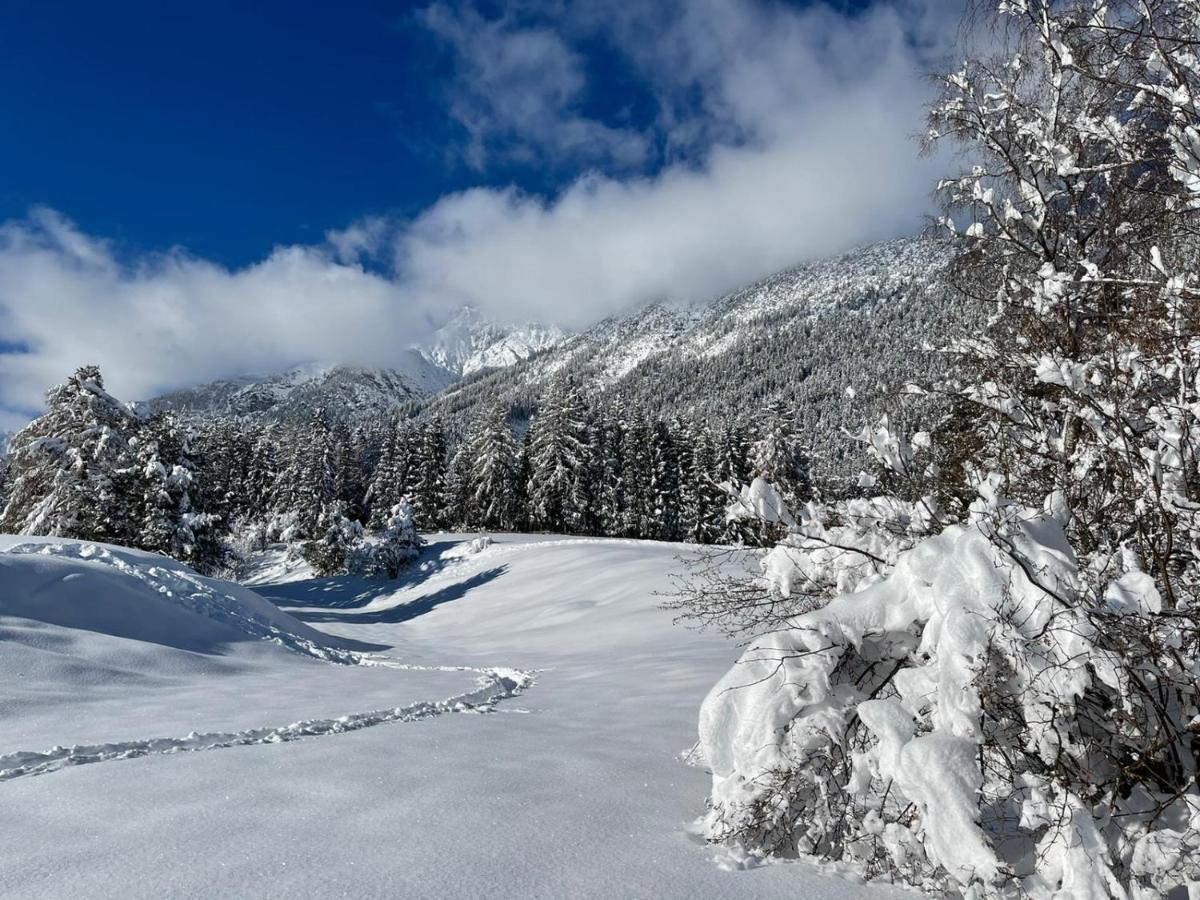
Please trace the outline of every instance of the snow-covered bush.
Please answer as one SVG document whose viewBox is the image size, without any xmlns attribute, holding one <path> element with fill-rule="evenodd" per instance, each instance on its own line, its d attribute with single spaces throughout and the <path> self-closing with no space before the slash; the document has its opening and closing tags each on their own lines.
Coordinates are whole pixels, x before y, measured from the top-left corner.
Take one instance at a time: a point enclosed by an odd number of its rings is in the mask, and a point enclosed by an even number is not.
<svg viewBox="0 0 1200 900">
<path fill-rule="evenodd" d="M 1058 517 L 1061 503 L 1037 511 L 992 499 L 978 501 L 968 519 L 902 553 L 887 577 L 864 576 L 849 593 L 791 619 L 786 627 L 757 639 L 705 700 L 700 723 L 702 749 L 715 781 L 706 827 L 710 838 L 765 854 L 811 854 L 857 864 L 868 874 L 900 879 L 927 889 L 1000 896 L 1020 889 L 1035 897 L 1122 897 L 1141 889 L 1150 897 L 1200 874 L 1189 854 L 1200 842 L 1200 808 L 1195 797 L 1198 635 L 1194 618 L 1167 613 L 1152 580 L 1128 556 L 1119 563 L 1126 570 L 1099 596 L 1092 596 Z M 777 555 L 768 572 L 781 591 L 805 570 Z"/>
<path fill-rule="evenodd" d="M 349 550 L 346 561 L 346 573 L 362 577 L 394 579 L 418 554 L 421 544 L 421 540 L 415 529 L 411 505 L 405 499 L 393 507 L 383 528 L 371 541 L 360 537 Z"/>
<path fill-rule="evenodd" d="M 316 539 L 304 542 L 301 547 L 301 554 L 317 575 L 324 576 L 347 574 L 347 563 L 364 539 L 364 531 L 361 524 L 348 518 L 342 504 L 331 504 L 322 516 L 319 528 L 320 536 Z"/>
<path fill-rule="evenodd" d="M 482 535 L 469 541 L 466 548 L 466 553 L 470 555 L 477 555 L 493 545 L 493 539 L 488 535 Z"/>
<path fill-rule="evenodd" d="M 677 596 L 665 606 L 700 626 L 712 626 L 734 636 L 752 635 L 785 625 L 792 616 L 821 605 L 841 593 L 859 589 L 887 575 L 900 553 L 939 529 L 941 522 L 938 504 L 930 494 L 913 501 L 885 495 L 825 501 L 813 498 L 792 512 L 774 484 L 760 475 L 744 486 L 722 485 L 729 501 L 726 514 L 729 521 L 756 523 L 744 531 L 783 534 L 770 550 L 717 549 L 696 556 L 690 577 L 684 580 Z M 907 466 L 897 470 L 888 467 L 898 464 L 893 448 L 910 444 L 884 420 L 865 432 L 868 453 L 895 483 L 902 480 L 911 488 L 916 484 Z M 906 449 L 905 459 L 913 464 L 913 453 Z M 921 450 L 928 449 L 928 441 L 921 440 Z"/>
<path fill-rule="evenodd" d="M 322 576 L 345 575 L 368 578 L 395 579 L 402 569 L 417 556 L 422 541 L 414 528 L 412 507 L 405 499 L 392 508 L 382 529 L 374 534 L 368 534 L 359 523 L 346 517 L 344 510 L 335 505 L 323 517 L 321 538 L 301 544 L 303 558 L 311 565 L 315 573 Z"/>
</svg>

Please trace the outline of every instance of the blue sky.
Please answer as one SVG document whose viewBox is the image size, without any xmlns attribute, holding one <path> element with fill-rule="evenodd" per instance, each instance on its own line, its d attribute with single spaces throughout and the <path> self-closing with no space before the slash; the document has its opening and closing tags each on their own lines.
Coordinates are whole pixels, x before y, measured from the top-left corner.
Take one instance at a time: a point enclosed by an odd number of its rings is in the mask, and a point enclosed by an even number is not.
<svg viewBox="0 0 1200 900">
<path fill-rule="evenodd" d="M 44 389 L 80 362 L 99 362 L 117 394 L 131 398 L 218 376 L 315 361 L 386 364 L 459 305 L 472 302 L 500 320 L 541 319 L 581 327 L 603 315 L 649 300 L 701 301 L 797 261 L 918 229 L 942 161 L 918 159 L 914 141 L 929 88 L 923 76 L 945 58 L 961 7 L 950 0 L 882 0 L 866 7 L 754 0 L 562 0 L 294 3 L 39 2 L 8 0 L 0 36 L 0 409 L 0 426 L 35 407 Z"/>
<path fill-rule="evenodd" d="M 9 175 L 0 188 L 0 218 L 22 217 L 31 206 L 45 205 L 67 212 L 82 228 L 143 247 L 164 249 L 176 244 L 229 265 L 245 265 L 263 257 L 275 243 L 309 243 L 367 213 L 413 214 L 446 192 L 475 182 L 479 174 L 446 158 L 455 125 L 443 113 L 442 87 L 453 62 L 420 23 L 415 7 L 386 2 L 286 3 L 56 2 L 9 0 L 0 39 L 0 164 Z"/>
</svg>

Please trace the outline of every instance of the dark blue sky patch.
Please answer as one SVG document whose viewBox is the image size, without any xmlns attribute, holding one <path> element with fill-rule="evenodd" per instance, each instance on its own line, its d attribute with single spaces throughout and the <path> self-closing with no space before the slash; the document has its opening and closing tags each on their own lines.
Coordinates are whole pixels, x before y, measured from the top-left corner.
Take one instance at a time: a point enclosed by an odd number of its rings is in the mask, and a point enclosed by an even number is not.
<svg viewBox="0 0 1200 900">
<path fill-rule="evenodd" d="M 464 129 L 450 116 L 456 61 L 455 52 L 421 22 L 422 3 L 352 0 L 334 5 L 316 0 L 247 3 L 222 0 L 201 5 L 142 0 L 98 4 L 92 0 L 9 0 L 0 34 L 0 142 L 0 220 L 19 218 L 42 204 L 67 213 L 86 233 L 106 235 L 136 252 L 184 246 L 190 253 L 236 267 L 261 259 L 276 245 L 319 242 L 324 232 L 373 213 L 409 219 L 441 196 L 472 186 L 515 185 L 527 192 L 552 196 L 587 170 L 616 175 L 652 175 L 667 164 L 686 160 L 695 148 L 671 146 L 655 127 L 660 108 L 652 87 L 601 30 L 585 28 L 561 35 L 583 60 L 586 88 L 569 109 L 585 119 L 645 137 L 648 153 L 638 162 L 495 152 L 483 167 L 466 165 L 460 153 Z M 514 27 L 562 28 L 562 22 L 537 12 L 505 19 Z M 484 22 L 503 18 L 504 4 L 479 5 Z"/>
</svg>

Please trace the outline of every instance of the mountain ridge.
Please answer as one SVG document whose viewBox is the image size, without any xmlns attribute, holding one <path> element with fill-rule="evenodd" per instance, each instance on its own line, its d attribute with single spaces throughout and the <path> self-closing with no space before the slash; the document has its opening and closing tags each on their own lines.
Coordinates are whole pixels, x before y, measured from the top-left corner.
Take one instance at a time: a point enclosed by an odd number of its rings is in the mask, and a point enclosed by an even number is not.
<svg viewBox="0 0 1200 900">
<path fill-rule="evenodd" d="M 529 417 L 549 383 L 560 374 L 576 378 L 594 399 L 628 402 L 650 416 L 715 416 L 732 420 L 775 398 L 794 405 L 801 426 L 825 434 L 811 443 L 832 445 L 842 429 L 882 413 L 888 390 L 940 363 L 917 353 L 927 339 L 969 315 L 952 297 L 945 276 L 954 246 L 945 240 L 914 237 L 888 240 L 782 270 L 703 304 L 685 305 L 651 302 L 570 335 L 552 325 L 497 326 L 468 306 L 449 319 L 425 347 L 408 351 L 404 366 L 384 370 L 335 365 L 307 379 L 285 373 L 261 379 L 233 379 L 174 392 L 143 405 L 152 410 L 170 410 L 193 419 L 240 417 L 290 423 L 323 407 L 336 418 L 353 420 L 390 415 L 437 415 L 463 427 L 496 402 L 507 404 L 518 421 Z"/>
</svg>

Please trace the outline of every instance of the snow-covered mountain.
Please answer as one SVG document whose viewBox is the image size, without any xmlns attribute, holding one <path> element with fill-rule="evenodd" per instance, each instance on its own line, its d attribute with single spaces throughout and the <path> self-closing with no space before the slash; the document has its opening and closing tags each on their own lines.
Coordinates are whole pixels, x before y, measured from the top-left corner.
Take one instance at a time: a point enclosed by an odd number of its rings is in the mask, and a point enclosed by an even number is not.
<svg viewBox="0 0 1200 900">
<path fill-rule="evenodd" d="M 474 307 L 464 306 L 444 325 L 436 331 L 430 341 L 418 348 L 430 362 L 459 376 L 468 376 L 482 370 L 508 367 L 560 343 L 569 335 L 559 326 L 533 323 L 515 326 L 505 326 L 490 320 Z"/>
<path fill-rule="evenodd" d="M 296 422 L 321 407 L 337 418 L 362 419 L 405 409 L 435 412 L 450 420 L 469 421 L 498 399 L 520 410 L 533 409 L 549 381 L 561 373 L 577 378 L 594 397 L 603 394 L 624 399 L 649 415 L 739 416 L 774 398 L 792 404 L 803 427 L 820 433 L 814 443 L 844 444 L 839 433 L 881 413 L 894 387 L 943 363 L 933 354 L 919 352 L 976 314 L 955 300 L 944 279 L 952 248 L 943 241 L 909 238 L 884 242 L 784 271 L 705 304 L 652 304 L 602 321 L 575 335 L 549 325 L 500 326 L 466 306 L 439 329 L 427 344 L 407 352 L 394 369 L 371 369 L 343 366 L 227 380 L 168 394 L 144 405 L 197 418 L 234 416 Z"/>
<path fill-rule="evenodd" d="M 387 368 L 368 368 L 352 366 L 300 367 L 281 373 L 261 376 L 251 375 L 218 381 L 169 393 L 141 404 L 149 412 L 168 411 L 191 418 L 246 418 L 270 421 L 300 421 L 323 409 L 330 418 L 352 420 L 389 414 L 407 405 L 418 402 L 443 389 L 456 380 L 453 374 L 431 362 L 417 350 L 403 352 L 398 366 Z"/>
<path fill-rule="evenodd" d="M 446 418 L 470 420 L 498 398 L 520 411 L 534 408 L 549 382 L 560 373 L 575 377 L 596 400 L 602 395 L 620 399 L 648 415 L 737 418 L 776 398 L 789 403 L 817 450 L 836 456 L 845 452 L 842 428 L 860 429 L 864 422 L 895 406 L 895 389 L 904 382 L 927 374 L 945 361 L 922 347 L 942 344 L 954 329 L 967 326 L 979 312 L 965 307 L 948 288 L 946 274 L 953 247 L 939 240 L 908 238 L 888 241 L 780 272 L 705 305 L 679 306 L 652 304 L 626 315 L 611 317 L 518 365 L 463 380 L 432 398 L 425 408 Z"/>
<path fill-rule="evenodd" d="M 149 412 L 168 411 L 190 418 L 242 418 L 270 421 L 300 421 L 323 408 L 329 418 L 351 420 L 389 414 L 431 397 L 463 377 L 516 364 L 560 343 L 569 334 L 558 326 L 530 323 L 520 326 L 504 326 L 487 319 L 473 307 L 464 307 L 432 335 L 428 342 L 403 351 L 395 365 L 383 369 L 346 365 L 297 367 L 281 373 L 245 375 L 171 392 L 138 405 Z"/>
</svg>

